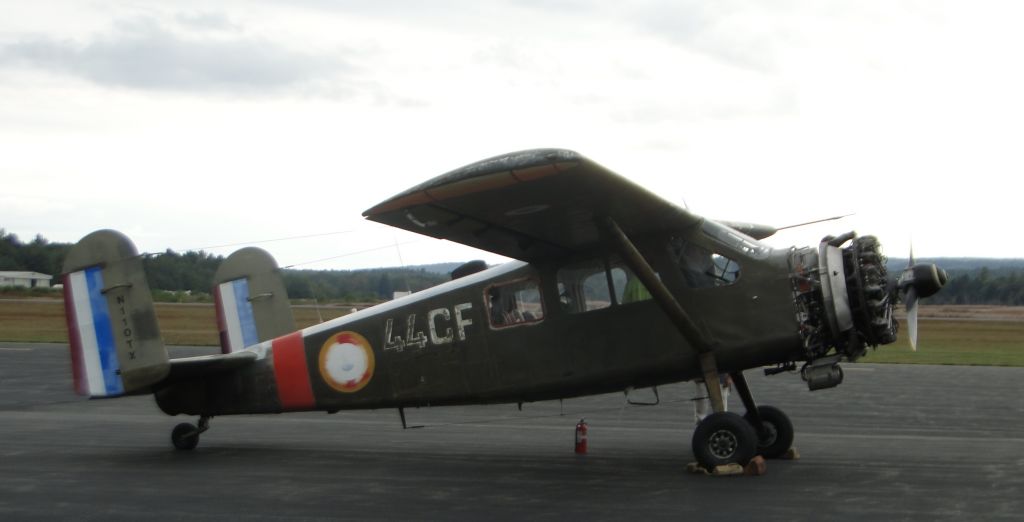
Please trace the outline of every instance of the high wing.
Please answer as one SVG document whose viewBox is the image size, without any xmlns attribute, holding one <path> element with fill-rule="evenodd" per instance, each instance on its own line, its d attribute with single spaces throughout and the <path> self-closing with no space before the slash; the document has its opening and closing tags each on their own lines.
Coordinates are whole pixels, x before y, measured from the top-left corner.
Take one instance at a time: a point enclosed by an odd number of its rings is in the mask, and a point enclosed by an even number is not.
<svg viewBox="0 0 1024 522">
<path fill-rule="evenodd" d="M 437 177 L 397 195 L 363 213 L 371 220 L 441 239 L 446 239 L 506 256 L 528 261 L 562 256 L 598 244 L 601 234 L 598 219 L 610 216 L 628 233 L 639 234 L 656 230 L 685 228 L 699 223 L 701 219 L 575 152 L 561 149 L 534 149 L 502 155 L 474 163 Z"/>
</svg>

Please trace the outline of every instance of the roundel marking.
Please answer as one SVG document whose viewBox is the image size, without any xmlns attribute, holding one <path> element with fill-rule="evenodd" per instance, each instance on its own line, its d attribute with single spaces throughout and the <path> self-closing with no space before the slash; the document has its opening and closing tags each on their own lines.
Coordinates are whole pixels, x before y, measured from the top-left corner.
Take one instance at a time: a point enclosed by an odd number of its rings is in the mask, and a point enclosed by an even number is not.
<svg viewBox="0 0 1024 522">
<path fill-rule="evenodd" d="M 347 393 L 357 392 L 366 386 L 372 378 L 375 366 L 375 360 L 373 350 L 368 341 L 360 333 L 345 331 L 330 337 L 321 348 L 319 356 L 319 370 L 326 383 L 332 388 L 340 392 Z"/>
</svg>

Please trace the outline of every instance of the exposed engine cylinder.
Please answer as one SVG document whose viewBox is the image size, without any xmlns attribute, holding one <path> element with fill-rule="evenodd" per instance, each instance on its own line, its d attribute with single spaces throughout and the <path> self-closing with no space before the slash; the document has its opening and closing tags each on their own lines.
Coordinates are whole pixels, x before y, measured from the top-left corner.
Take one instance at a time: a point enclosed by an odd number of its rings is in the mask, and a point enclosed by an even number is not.
<svg viewBox="0 0 1024 522">
<path fill-rule="evenodd" d="M 893 319 L 893 309 L 898 299 L 906 303 L 911 347 L 916 346 L 917 302 L 919 298 L 931 296 L 940 290 L 949 279 L 944 271 L 933 264 L 915 264 L 911 255 L 910 266 L 903 270 L 898 280 L 890 282 L 878 240 L 872 236 L 857 237 L 851 232 L 840 236 L 823 238 L 817 250 L 807 248 L 793 250 L 791 261 L 794 298 L 805 352 L 791 361 L 805 360 L 804 377 L 812 390 L 836 386 L 843 379 L 836 363 L 845 360 L 855 360 L 866 353 L 867 348 L 895 342 L 899 324 Z"/>
<path fill-rule="evenodd" d="M 793 258 L 793 277 L 795 298 L 799 315 L 805 350 L 803 357 L 809 363 L 804 376 L 812 390 L 837 386 L 842 380 L 841 371 L 833 364 L 843 359 L 854 360 L 863 355 L 867 347 L 893 343 L 896 338 L 898 324 L 893 318 L 894 297 L 889 289 L 885 258 L 881 252 L 878 240 L 872 236 L 857 237 L 852 232 L 841 236 L 825 238 L 817 250 L 805 249 L 795 251 Z"/>
<path fill-rule="evenodd" d="M 844 263 L 849 299 L 855 327 L 866 345 L 871 346 L 890 344 L 896 340 L 898 325 L 892 318 L 893 305 L 888 288 L 887 270 L 885 264 L 886 258 L 881 254 L 879 241 L 873 236 L 863 236 L 853 240 L 851 244 L 843 250 Z"/>
</svg>

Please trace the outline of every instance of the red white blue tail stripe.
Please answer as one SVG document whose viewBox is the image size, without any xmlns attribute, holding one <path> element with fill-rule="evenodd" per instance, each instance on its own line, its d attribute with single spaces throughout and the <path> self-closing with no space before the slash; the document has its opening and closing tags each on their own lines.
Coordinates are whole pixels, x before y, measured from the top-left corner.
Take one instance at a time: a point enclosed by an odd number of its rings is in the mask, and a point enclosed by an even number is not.
<svg viewBox="0 0 1024 522">
<path fill-rule="evenodd" d="M 243 278 L 223 283 L 218 286 L 218 306 L 222 321 L 221 328 L 226 337 L 227 346 L 223 346 L 225 353 L 240 351 L 246 347 L 259 343 L 259 339 L 254 317 L 252 304 L 249 299 L 249 290 L 247 278 Z"/>
<path fill-rule="evenodd" d="M 106 297 L 102 294 L 103 276 L 101 267 L 92 267 L 85 270 L 68 274 L 65 279 L 65 298 L 76 390 L 79 394 L 94 397 L 112 397 L 124 394 L 124 387 L 120 375 L 120 366 Z"/>
</svg>

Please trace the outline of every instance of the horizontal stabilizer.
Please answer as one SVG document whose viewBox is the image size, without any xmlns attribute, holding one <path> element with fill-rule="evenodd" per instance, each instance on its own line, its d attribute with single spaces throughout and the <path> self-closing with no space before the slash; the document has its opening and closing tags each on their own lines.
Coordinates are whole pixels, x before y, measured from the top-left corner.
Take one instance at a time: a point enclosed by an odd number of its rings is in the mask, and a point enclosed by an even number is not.
<svg viewBox="0 0 1024 522">
<path fill-rule="evenodd" d="M 258 359 L 257 353 L 253 351 L 241 351 L 228 354 L 218 354 L 183 358 L 170 360 L 170 373 L 162 384 L 169 384 L 208 376 L 214 374 L 235 370 L 251 363 Z"/>
<path fill-rule="evenodd" d="M 143 270 L 141 259 L 133 243 L 121 233 L 111 230 L 101 230 L 89 234 L 72 247 L 65 260 L 63 271 L 65 310 L 68 328 L 76 393 L 94 398 L 118 396 L 149 391 L 149 387 L 163 379 L 169 372 L 168 358 L 160 335 L 150 292 Z"/>
</svg>

